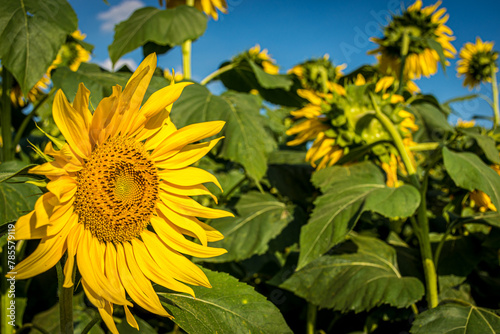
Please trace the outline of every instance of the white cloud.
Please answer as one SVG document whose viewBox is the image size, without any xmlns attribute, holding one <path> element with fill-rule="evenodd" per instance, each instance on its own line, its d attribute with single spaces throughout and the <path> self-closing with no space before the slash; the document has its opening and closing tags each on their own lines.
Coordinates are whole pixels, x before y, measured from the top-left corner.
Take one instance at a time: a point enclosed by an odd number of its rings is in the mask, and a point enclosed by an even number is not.
<svg viewBox="0 0 500 334">
<path fill-rule="evenodd" d="M 133 59 L 129 58 L 126 58 L 118 60 L 114 67 L 114 69 L 120 69 L 123 65 L 127 65 L 132 71 L 135 71 L 138 66 L 136 62 Z M 101 62 L 95 62 L 101 67 L 110 71 L 113 71 L 113 67 L 110 58 L 107 58 L 107 59 Z"/>
<path fill-rule="evenodd" d="M 118 5 L 110 7 L 107 11 L 98 13 L 97 16 L 98 20 L 103 21 L 100 28 L 102 31 L 109 32 L 113 31 L 115 24 L 116 24 L 126 19 L 137 9 L 146 6 L 143 2 L 139 0 L 125 0 Z"/>
</svg>

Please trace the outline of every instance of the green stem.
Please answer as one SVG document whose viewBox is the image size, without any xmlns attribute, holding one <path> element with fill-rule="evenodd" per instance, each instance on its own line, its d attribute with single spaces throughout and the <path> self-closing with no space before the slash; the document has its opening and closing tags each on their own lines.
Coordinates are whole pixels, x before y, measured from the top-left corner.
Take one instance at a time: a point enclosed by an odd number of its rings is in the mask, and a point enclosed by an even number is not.
<svg viewBox="0 0 500 334">
<path fill-rule="evenodd" d="M 404 70 L 409 49 L 410 39 L 408 32 L 405 30 L 403 35 L 402 46 L 400 56 L 400 63 L 401 61 L 400 67 L 399 80 L 399 84 L 397 92 L 400 96 L 402 92 L 405 85 L 404 82 Z"/>
<path fill-rule="evenodd" d="M 11 108 L 10 95 L 12 84 L 12 76 L 10 72 L 3 66 L 2 73 L 2 99 L 1 122 L 1 132 L 3 143 L 3 157 L 2 161 L 8 161 L 14 159 L 14 152 L 12 144 L 11 119 Z"/>
<path fill-rule="evenodd" d="M 82 334 L 87 334 L 93 327 L 95 325 L 101 321 L 101 317 L 100 317 L 99 313 L 97 313 L 90 323 L 86 325 L 86 326 L 81 333 Z"/>
<path fill-rule="evenodd" d="M 182 43 L 181 48 L 182 52 L 183 74 L 184 78 L 188 80 L 191 79 L 191 62 L 192 44 L 192 40 L 186 40 L 186 41 Z M 194 5 L 194 0 L 186 0 L 186 5 L 189 6 L 193 7 Z"/>
<path fill-rule="evenodd" d="M 421 202 L 417 212 L 417 218 L 419 229 L 417 235 L 419 242 L 425 277 L 427 290 L 427 300 L 429 308 L 433 308 L 437 306 L 438 302 L 437 283 L 437 276 L 434 264 L 429 235 L 429 224 L 427 216 L 426 203 L 427 178 L 424 178 L 424 184 L 421 185 L 416 173 L 416 170 L 412 163 L 409 153 L 404 145 L 403 140 L 398 130 L 387 116 L 381 111 L 372 94 L 370 96 L 375 112 L 376 117 L 390 134 L 405 166 L 411 183 L 420 191 Z"/>
<path fill-rule="evenodd" d="M 235 63 L 231 63 L 225 66 L 224 66 L 213 72 L 203 79 L 200 83 L 201 85 L 205 85 L 209 82 L 215 78 L 219 75 L 230 70 L 235 67 L 236 64 Z"/>
<path fill-rule="evenodd" d="M 313 334 L 315 333 L 315 329 L 317 312 L 317 308 L 314 304 L 308 303 L 307 310 L 307 322 L 306 333 L 309 334 Z"/>
<path fill-rule="evenodd" d="M 416 145 L 408 147 L 408 151 L 409 150 L 413 152 L 427 151 L 434 150 L 438 148 L 440 144 L 435 142 L 429 142 L 425 143 L 420 143 Z"/>
<path fill-rule="evenodd" d="M 73 287 L 67 288 L 63 288 L 64 278 L 61 261 L 60 260 L 56 265 L 59 289 L 60 330 L 60 333 L 67 334 L 73 334 L 73 307 L 72 303 L 73 297 Z"/>
<path fill-rule="evenodd" d="M 491 64 L 492 88 L 493 101 L 494 117 L 494 123 L 493 128 L 497 128 L 500 124 L 500 115 L 499 106 L 498 87 L 496 75 L 496 68 L 495 64 Z"/>
<path fill-rule="evenodd" d="M 0 313 L 1 315 L 1 333 L 9 334 L 13 333 L 14 327 L 8 323 L 13 319 L 9 319 L 10 312 L 9 307 L 11 307 L 11 297 L 9 296 L 9 292 L 10 284 L 6 277 L 2 274 L 1 285 L 1 305 L 2 309 Z M 8 261 L 9 241 L 2 247 L 2 253 L 1 255 L 2 259 L 1 263 L 2 267 L 2 273 L 6 273 L 10 271 L 8 265 Z M 15 312 L 15 303 L 14 305 L 14 314 Z"/>
<path fill-rule="evenodd" d="M 32 110 L 23 120 L 21 124 L 17 130 L 17 132 L 12 143 L 13 147 L 16 147 L 19 143 L 23 134 L 25 129 L 34 115 L 35 115 L 38 110 L 47 100 L 55 91 L 55 89 L 53 89 L 39 101 L 36 106 L 34 106 Z"/>
<path fill-rule="evenodd" d="M 190 40 L 186 40 L 188 41 L 183 42 L 181 46 L 182 51 L 183 73 L 185 79 L 191 79 L 191 59 L 192 41 Z"/>
</svg>

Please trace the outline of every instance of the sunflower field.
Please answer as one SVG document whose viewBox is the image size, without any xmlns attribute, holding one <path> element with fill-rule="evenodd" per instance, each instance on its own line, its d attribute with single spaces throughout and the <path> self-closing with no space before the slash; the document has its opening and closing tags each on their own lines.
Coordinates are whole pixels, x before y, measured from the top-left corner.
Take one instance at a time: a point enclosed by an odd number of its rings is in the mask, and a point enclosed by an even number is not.
<svg viewBox="0 0 500 334">
<path fill-rule="evenodd" d="M 143 56 L 136 69 L 123 66 L 113 72 L 91 61 L 94 46 L 85 41 L 85 26 L 78 27 L 78 15 L 67 0 L 0 0 L 1 130 L 0 170 L 1 334 L 76 333 L 308 333 L 424 334 L 433 333 L 500 334 L 500 119 L 497 78 L 498 54 L 493 41 L 476 40 L 454 47 L 455 35 L 447 24 L 450 15 L 440 2 L 406 4 L 372 37 L 371 64 L 353 67 L 334 63 L 335 55 L 307 59 L 285 70 L 258 44 L 236 55 L 229 55 L 202 80 L 195 80 L 192 69 L 193 44 L 202 39 L 208 22 L 229 14 L 226 0 L 168 0 L 135 9 L 129 17 L 115 25 L 108 56 L 114 65 L 128 53 L 140 50 Z M 468 88 L 488 87 L 488 94 L 473 93 L 443 102 L 419 88 L 419 79 L 447 70 Z M 450 123 L 454 102 L 487 99 L 486 118 Z M 176 48 L 182 56 L 182 72 L 158 66 L 158 59 Z"/>
</svg>

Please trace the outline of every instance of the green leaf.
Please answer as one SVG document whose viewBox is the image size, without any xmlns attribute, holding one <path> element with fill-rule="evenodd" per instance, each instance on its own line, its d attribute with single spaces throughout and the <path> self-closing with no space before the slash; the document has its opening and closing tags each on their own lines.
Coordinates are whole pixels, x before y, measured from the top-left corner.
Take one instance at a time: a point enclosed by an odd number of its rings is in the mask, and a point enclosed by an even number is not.
<svg viewBox="0 0 500 334">
<path fill-rule="evenodd" d="M 217 333 L 221 334 L 228 333 L 234 334 L 239 333 L 292 333 L 277 308 L 263 296 L 255 292 L 253 288 L 243 283 L 238 282 L 235 278 L 225 273 L 215 272 L 202 268 L 213 287 L 209 289 L 202 287 L 193 287 L 196 297 L 179 293 L 159 293 L 160 297 L 167 299 L 162 303 L 174 316 L 174 321 L 188 333 Z"/>
<path fill-rule="evenodd" d="M 72 8 L 66 0 L 43 1 L 35 0 L 0 0 L 0 48 L 0 58 L 2 63 L 13 75 L 20 85 L 24 95 L 41 79 L 56 56 L 61 46 L 65 41 L 67 36 L 77 29 L 77 17 Z"/>
<path fill-rule="evenodd" d="M 481 149 L 484 153 L 488 160 L 496 164 L 500 164 L 500 155 L 498 149 L 496 148 L 496 144 L 494 139 L 486 135 L 484 135 L 478 132 L 478 129 L 472 128 L 462 128 L 459 130 L 475 140 L 477 144 Z"/>
<path fill-rule="evenodd" d="M 480 190 L 487 194 L 495 207 L 500 208 L 500 176 L 491 168 L 482 161 L 475 154 L 467 152 L 461 153 L 454 152 L 445 147 L 443 149 L 443 157 L 446 170 L 457 186 L 472 191 L 476 189 Z"/>
<path fill-rule="evenodd" d="M 358 236 L 350 237 L 359 249 L 353 254 L 345 254 L 333 256 L 322 256 L 296 272 L 280 286 L 293 292 L 297 295 L 320 307 L 330 308 L 344 312 L 350 311 L 361 312 L 385 304 L 400 308 L 405 308 L 418 301 L 424 294 L 424 287 L 421 281 L 414 277 L 402 277 L 397 265 L 396 250 L 377 238 Z"/>
<path fill-rule="evenodd" d="M 73 296 L 73 313 L 74 333 L 81 333 L 88 323 L 90 323 L 97 314 L 97 310 L 86 307 L 84 299 L 84 293 L 82 292 Z M 60 307 L 58 303 L 46 311 L 45 311 L 34 316 L 32 323 L 44 329 L 50 333 L 60 333 L 59 309 Z M 94 325 L 89 333 L 92 334 L 103 334 L 105 333 L 98 325 Z"/>
<path fill-rule="evenodd" d="M 194 40 L 201 36 L 205 31 L 207 23 L 207 17 L 201 12 L 193 7 L 185 6 L 179 6 L 172 9 L 163 10 L 152 7 L 141 8 L 137 10 L 126 20 L 115 26 L 115 34 L 113 42 L 109 47 L 110 58 L 114 64 L 121 57 L 127 53 L 150 42 L 165 46 L 174 46 L 182 44 L 185 40 Z"/>
<path fill-rule="evenodd" d="M 264 118 L 260 113 L 260 103 L 257 97 L 246 94 L 231 92 L 227 92 L 223 96 L 229 106 L 229 112 L 226 119 L 227 121 L 224 132 L 226 138 L 220 154 L 224 158 L 241 163 L 250 177 L 257 181 L 263 177 L 267 169 L 267 155 L 277 147 L 276 143 L 264 127 Z"/>
<path fill-rule="evenodd" d="M 289 75 L 275 75 L 267 73 L 259 66 L 248 57 L 244 57 L 239 60 L 232 69 L 220 74 L 218 77 L 224 85 L 228 89 L 246 93 L 253 89 L 257 89 L 262 97 L 272 103 L 284 106 L 300 107 L 307 101 L 297 95 L 296 92 L 301 86 L 298 80 L 293 80 Z M 219 67 L 221 68 L 230 64 L 230 62 L 225 62 Z"/>
<path fill-rule="evenodd" d="M 124 87 L 132 74 L 121 72 L 108 72 L 101 69 L 98 65 L 94 64 L 82 63 L 77 71 L 72 71 L 66 67 L 56 69 L 52 76 L 52 80 L 56 89 L 61 88 L 70 102 L 74 99 L 80 83 L 84 83 L 85 87 L 91 91 L 90 100 L 91 106 L 95 109 L 101 100 L 105 97 L 111 95 L 112 91 L 112 86 L 117 85 Z M 163 77 L 153 76 L 144 98 L 144 102 L 152 93 L 166 86 L 170 83 Z"/>
<path fill-rule="evenodd" d="M 446 73 L 446 62 L 447 62 L 442 45 L 437 41 L 433 38 L 428 38 L 424 41 L 426 41 L 430 47 L 431 48 L 436 51 L 439 56 L 440 63 L 442 67 L 444 73 Z"/>
<path fill-rule="evenodd" d="M 431 103 L 426 100 L 416 100 L 411 106 L 412 111 L 416 114 L 416 118 L 425 126 L 424 130 L 431 133 L 431 139 L 435 140 L 432 138 L 435 131 L 451 132 L 455 132 L 455 130 L 448 122 L 445 116 L 435 103 Z"/>
<path fill-rule="evenodd" d="M 243 165 L 248 175 L 255 180 L 260 180 L 265 174 L 267 167 L 267 158 L 270 152 L 274 150 L 276 146 L 275 141 L 265 128 L 265 119 L 260 113 L 260 103 L 258 98 L 252 95 L 232 92 L 226 93 L 222 96 L 215 96 L 204 86 L 194 84 L 185 88 L 181 96 L 174 104 L 171 115 L 173 123 L 180 127 L 194 123 L 217 120 L 223 120 L 227 122 L 223 130 L 220 134 L 226 136 L 220 151 L 220 156 Z"/>
<path fill-rule="evenodd" d="M 484 308 L 477 307 L 472 305 L 444 304 L 426 311 L 418 315 L 415 320 L 410 331 L 413 334 L 440 334 L 444 333 L 455 334 L 467 334 L 471 333 L 492 334 L 500 333 L 500 318 L 497 312 Z"/>
<path fill-rule="evenodd" d="M 15 161 L 8 161 L 0 164 L 0 183 L 5 181 L 15 176 L 16 176 L 27 173 L 28 170 L 38 165 L 32 164 L 27 165 L 27 164 L 23 162 L 18 160 L 13 160 Z"/>
<path fill-rule="evenodd" d="M 302 268 L 307 264 L 321 255 L 340 242 L 344 241 L 345 237 L 353 228 L 362 212 L 367 211 L 377 212 L 387 217 L 395 218 L 408 217 L 414 213 L 420 202 L 420 194 L 413 186 L 407 185 L 396 188 L 386 187 L 384 176 L 380 169 L 371 163 L 362 163 L 346 167 L 331 167 L 315 172 L 312 179 L 313 183 L 322 190 L 323 194 L 315 200 L 315 208 L 307 224 L 302 227 L 300 239 L 300 253 L 298 269 Z"/>
<path fill-rule="evenodd" d="M 38 187 L 23 182 L 29 179 L 17 177 L 11 179 L 7 182 L 0 183 L 0 226 L 10 222 L 16 221 L 19 217 L 28 213 L 33 209 L 36 201 L 41 193 Z"/>
<path fill-rule="evenodd" d="M 232 218 L 217 219 L 210 224 L 224 235 L 224 239 L 217 242 L 211 243 L 211 247 L 222 247 L 229 252 L 225 254 L 217 257 L 203 260 L 206 262 L 219 262 L 240 261 L 249 258 L 254 255 L 261 255 L 267 251 L 269 242 L 281 233 L 281 232 L 293 218 L 293 208 L 277 200 L 273 195 L 256 192 L 249 192 L 241 197 L 236 206 L 239 215 L 236 219 Z"/>
</svg>

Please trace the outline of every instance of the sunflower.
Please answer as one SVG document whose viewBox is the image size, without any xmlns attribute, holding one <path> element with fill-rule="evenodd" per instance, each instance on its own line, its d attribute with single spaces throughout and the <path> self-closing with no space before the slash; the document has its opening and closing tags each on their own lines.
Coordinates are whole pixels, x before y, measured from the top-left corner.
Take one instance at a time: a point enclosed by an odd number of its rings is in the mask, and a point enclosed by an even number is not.
<svg viewBox="0 0 500 334">
<path fill-rule="evenodd" d="M 67 66 L 73 71 L 77 71 L 81 63 L 90 61 L 90 52 L 83 48 L 79 42 L 82 41 L 87 36 L 78 30 L 71 34 L 72 40 L 68 40 L 60 49 L 55 59 L 52 64 L 49 68 L 48 72 L 60 66 Z"/>
<path fill-rule="evenodd" d="M 207 247 L 207 242 L 223 239 L 223 235 L 195 217 L 212 218 L 233 216 L 225 211 L 204 207 L 189 196 L 212 195 L 202 183 L 212 182 L 221 187 L 213 175 L 201 169 L 189 166 L 211 150 L 221 138 L 195 143 L 218 133 L 225 124 L 221 120 L 190 125 L 178 130 L 170 121 L 169 110 L 188 83 L 173 84 L 156 92 L 140 107 L 156 66 L 156 54 L 151 54 L 141 63 L 124 88 L 114 85 L 112 96 L 102 99 L 93 114 L 88 110 L 90 92 L 81 83 L 72 105 L 61 91 L 56 92 L 52 116 L 67 142 L 56 151 L 50 142 L 44 152 L 55 160 L 33 168 L 29 172 L 48 177 L 47 192 L 37 200 L 34 211 L 20 218 L 16 224 L 16 239 L 41 239 L 37 249 L 14 269 L 19 279 L 32 277 L 52 268 L 66 252 L 64 288 L 74 286 L 71 274 L 77 267 L 81 275 L 81 284 L 88 298 L 98 311 L 111 332 L 118 333 L 112 316 L 114 305 L 123 305 L 128 323 L 138 329 L 137 323 L 130 311 L 132 304 L 127 297 L 146 310 L 162 316 L 171 317 L 162 306 L 150 281 L 172 290 L 194 295 L 193 290 L 186 284 L 211 287 L 205 273 L 181 254 L 204 258 L 225 254 L 225 249 Z M 190 242 L 184 235 L 197 238 L 201 243 Z"/>
<path fill-rule="evenodd" d="M 329 55 L 325 54 L 322 58 L 309 60 L 295 66 L 288 71 L 289 74 L 294 74 L 300 81 L 303 88 L 322 93 L 325 93 L 329 90 L 331 90 L 331 85 L 337 82 L 339 78 L 343 75 L 342 71 L 346 68 L 347 64 L 343 64 L 336 66 L 329 60 Z"/>
<path fill-rule="evenodd" d="M 291 112 L 296 122 L 292 127 L 287 130 L 286 134 L 295 137 L 286 144 L 290 146 L 296 146 L 312 141 L 311 145 L 306 154 L 306 161 L 310 162 L 312 166 L 319 169 L 336 164 L 347 152 L 364 145 L 368 145 L 385 140 L 389 140 L 390 136 L 382 125 L 373 115 L 373 107 L 368 92 L 375 93 L 377 101 L 386 110 L 392 114 L 398 128 L 404 139 L 405 145 L 413 145 L 412 134 L 418 129 L 414 115 L 400 108 L 404 100 L 403 96 L 389 93 L 388 89 L 392 86 L 394 79 L 386 76 L 374 83 L 371 77 L 368 81 L 362 74 L 358 74 L 351 82 L 346 82 L 346 87 L 329 82 L 327 93 L 322 93 L 307 89 L 301 89 L 297 91 L 298 95 L 310 102 L 302 108 Z M 375 145 L 372 149 L 373 153 L 386 161 L 387 165 L 384 170 L 391 171 L 392 186 L 396 185 L 393 167 L 389 168 L 389 150 L 382 145 Z"/>
<path fill-rule="evenodd" d="M 184 77 L 182 73 L 180 72 L 175 72 L 172 68 L 172 71 L 168 70 L 170 69 L 165 69 L 163 75 L 164 73 L 164 78 L 165 78 L 170 82 L 178 82 L 184 80 Z"/>
<path fill-rule="evenodd" d="M 451 29 L 445 25 L 449 16 L 444 8 L 438 9 L 442 1 L 422 9 L 422 1 L 418 0 L 399 16 L 393 16 L 392 20 L 384 30 L 384 38 L 372 38 L 371 40 L 380 45 L 377 49 L 367 52 L 371 54 L 377 54 L 380 72 L 400 77 L 401 65 L 401 56 L 407 51 L 404 69 L 404 79 L 418 79 L 422 76 L 429 77 L 437 72 L 439 60 L 445 61 L 446 58 L 454 58 L 456 50 L 451 43 L 455 38 Z M 435 49 L 437 44 L 442 49 L 445 59 L 440 59 L 439 52 Z"/>
<path fill-rule="evenodd" d="M 485 212 L 489 210 L 497 212 L 497 209 L 493 203 L 492 202 L 490 197 L 485 193 L 479 190 L 475 190 L 470 193 L 471 206 L 476 208 L 481 212 Z M 493 165 L 489 166 L 499 175 L 500 175 L 500 165 Z"/>
<path fill-rule="evenodd" d="M 494 42 L 484 42 L 477 36 L 475 44 L 471 43 L 466 43 L 460 51 L 459 55 L 459 59 L 457 63 L 457 76 L 465 76 L 463 85 L 471 89 L 481 84 L 481 82 L 491 82 L 493 68 L 496 73 L 498 70 L 496 63 L 499 54 L 493 50 Z"/>
<path fill-rule="evenodd" d="M 248 50 L 248 53 L 251 59 L 255 61 L 259 65 L 261 66 L 266 73 L 273 74 L 278 74 L 279 68 L 275 63 L 276 61 L 270 57 L 267 49 L 261 50 L 260 46 L 261 45 L 257 44 Z"/>
<path fill-rule="evenodd" d="M 227 5 L 225 0 L 195 0 L 194 5 L 197 9 L 204 12 L 207 16 L 211 16 L 214 20 L 218 20 L 218 14 L 217 9 L 223 13 L 227 13 Z M 185 0 L 166 0 L 166 8 L 174 8 L 181 5 L 185 5 L 187 1 Z M 163 0 L 159 0 L 160 6 L 163 6 Z"/>
</svg>

